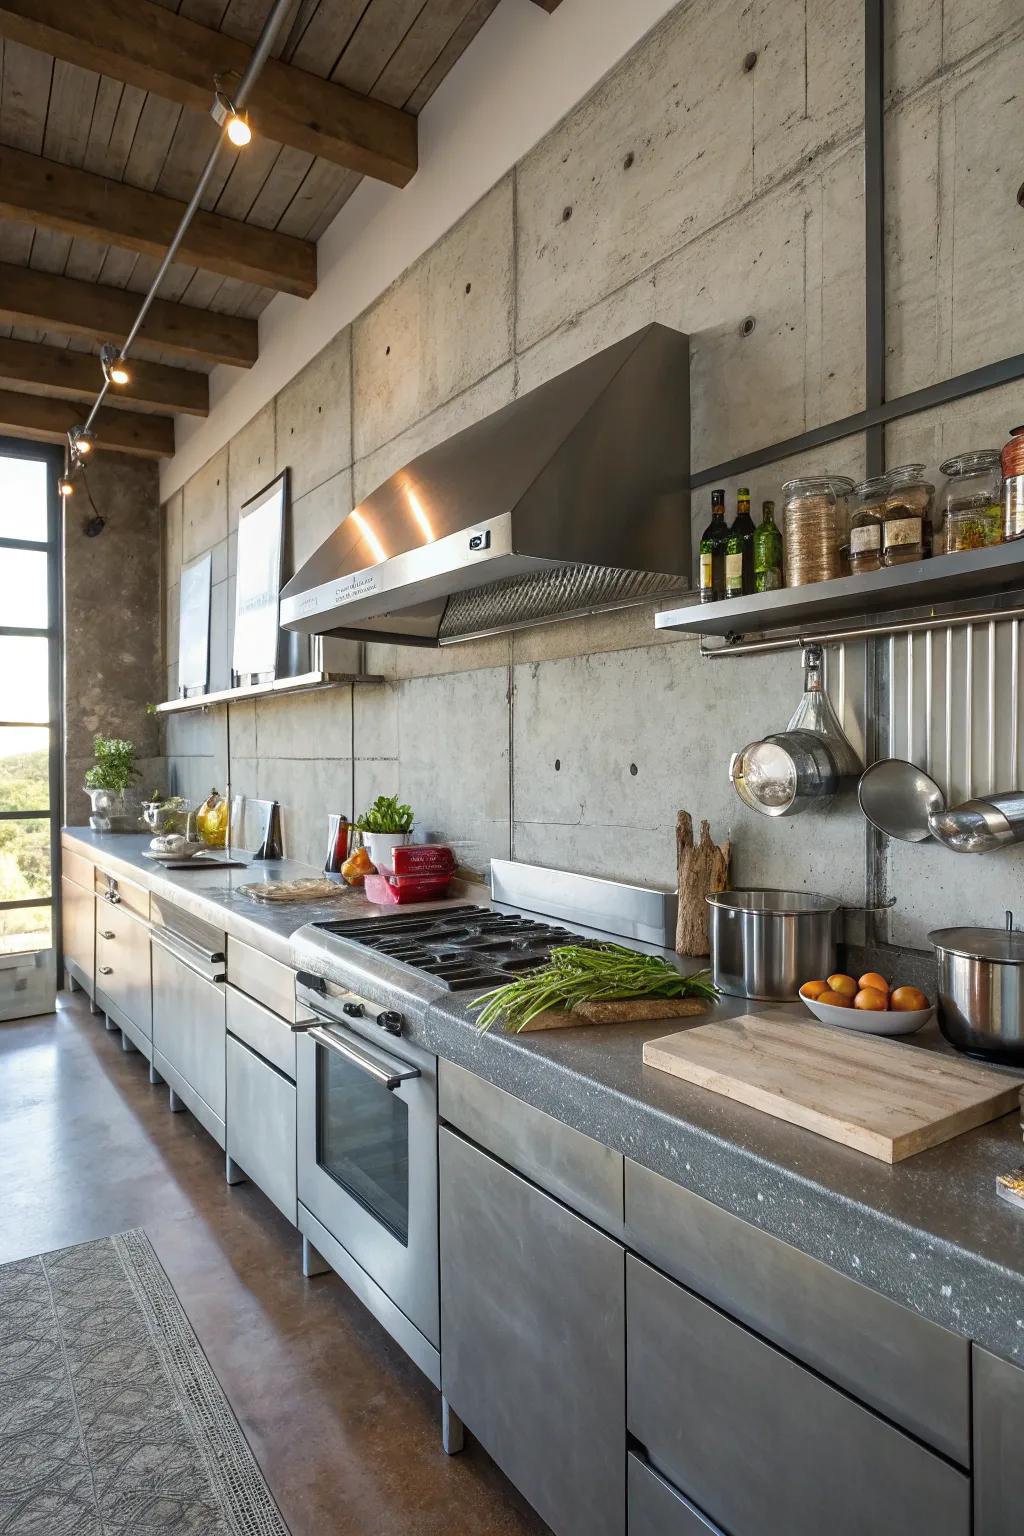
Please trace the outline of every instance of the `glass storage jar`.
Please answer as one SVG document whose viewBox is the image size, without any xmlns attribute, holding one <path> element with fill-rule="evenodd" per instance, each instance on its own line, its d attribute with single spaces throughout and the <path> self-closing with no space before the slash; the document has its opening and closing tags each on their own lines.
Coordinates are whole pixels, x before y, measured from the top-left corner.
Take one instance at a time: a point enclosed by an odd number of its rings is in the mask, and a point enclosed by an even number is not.
<svg viewBox="0 0 1024 1536">
<path fill-rule="evenodd" d="M 924 479 L 924 464 L 910 464 L 893 469 L 887 476 L 887 490 L 885 508 L 882 518 L 882 557 L 884 565 L 891 566 L 921 559 L 932 553 L 932 517 L 935 487 Z"/>
<path fill-rule="evenodd" d="M 946 477 L 941 494 L 941 504 L 944 510 L 946 530 L 946 553 L 961 552 L 1001 543 L 1003 539 L 1002 477 L 1001 458 L 998 450 L 988 449 L 961 454 L 940 464 L 940 472 Z"/>
<path fill-rule="evenodd" d="M 883 475 L 869 478 L 856 485 L 852 494 L 849 546 L 849 561 L 851 572 L 858 574 L 879 570 L 882 566 L 882 525 L 886 504 L 888 476 Z"/>
<path fill-rule="evenodd" d="M 1024 536 L 1024 425 L 1012 428 L 1009 440 L 1004 447 L 1001 454 L 1003 525 L 1003 537 L 1006 542 Z"/>
<path fill-rule="evenodd" d="M 849 496 L 853 489 L 853 481 L 846 476 L 827 475 L 794 479 L 783 485 L 784 564 L 786 585 L 795 587 L 837 577 L 843 573 L 843 561 L 849 535 Z"/>
</svg>

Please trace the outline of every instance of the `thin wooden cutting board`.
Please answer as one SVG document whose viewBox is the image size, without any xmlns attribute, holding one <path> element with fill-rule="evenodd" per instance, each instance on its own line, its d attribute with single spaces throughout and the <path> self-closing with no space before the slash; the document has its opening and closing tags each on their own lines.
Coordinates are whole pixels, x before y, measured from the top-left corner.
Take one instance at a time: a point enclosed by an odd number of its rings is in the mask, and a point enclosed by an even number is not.
<svg viewBox="0 0 1024 1536">
<path fill-rule="evenodd" d="M 551 1008 L 536 1016 L 520 1033 L 597 1024 L 632 1023 L 654 1020 L 678 1019 L 698 1016 L 707 1011 L 708 1004 L 700 998 L 677 998 L 596 1002 L 578 1004 L 571 1010 Z"/>
<path fill-rule="evenodd" d="M 762 1015 L 745 1015 L 645 1042 L 644 1063 L 892 1164 L 1018 1108 L 1022 1081 L 952 1057 L 811 1022 L 806 1024 Z"/>
</svg>

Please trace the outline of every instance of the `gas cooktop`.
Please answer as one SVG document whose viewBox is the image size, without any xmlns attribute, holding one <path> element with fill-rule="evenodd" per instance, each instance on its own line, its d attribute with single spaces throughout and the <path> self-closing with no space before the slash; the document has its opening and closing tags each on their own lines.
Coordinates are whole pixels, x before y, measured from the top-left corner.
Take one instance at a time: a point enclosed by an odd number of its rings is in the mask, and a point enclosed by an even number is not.
<svg viewBox="0 0 1024 1536">
<path fill-rule="evenodd" d="M 544 965 L 552 948 L 568 942 L 587 942 L 569 930 L 550 922 L 497 912 L 480 906 L 464 905 L 437 912 L 372 919 L 345 919 L 320 921 L 311 926 L 397 960 L 431 976 L 448 990 L 457 991 L 502 985 L 519 973 Z"/>
</svg>

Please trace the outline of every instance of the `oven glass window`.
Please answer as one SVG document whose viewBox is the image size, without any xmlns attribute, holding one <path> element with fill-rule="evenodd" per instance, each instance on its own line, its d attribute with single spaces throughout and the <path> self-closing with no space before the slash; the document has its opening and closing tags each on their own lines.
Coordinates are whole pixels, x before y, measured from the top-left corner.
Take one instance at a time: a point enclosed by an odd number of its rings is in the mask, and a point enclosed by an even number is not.
<svg viewBox="0 0 1024 1536">
<path fill-rule="evenodd" d="M 406 1247 L 408 1243 L 409 1215 L 409 1143 L 408 1108 L 404 1100 L 337 1054 L 317 1045 L 317 1158 L 319 1165 Z"/>
</svg>

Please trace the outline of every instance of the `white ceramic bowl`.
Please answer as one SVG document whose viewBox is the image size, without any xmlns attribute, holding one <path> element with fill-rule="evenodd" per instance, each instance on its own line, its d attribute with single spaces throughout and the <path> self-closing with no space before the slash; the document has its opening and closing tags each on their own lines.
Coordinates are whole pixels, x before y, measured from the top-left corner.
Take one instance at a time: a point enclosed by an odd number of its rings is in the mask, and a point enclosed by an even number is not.
<svg viewBox="0 0 1024 1536">
<path fill-rule="evenodd" d="M 201 853 L 209 851 L 208 845 L 201 841 L 185 843 L 181 848 L 175 851 L 161 851 L 150 849 L 143 850 L 144 856 L 157 862 L 167 864 L 184 862 L 189 860 Z"/>
<path fill-rule="evenodd" d="M 921 1029 L 935 1013 L 934 1005 L 922 1010 L 908 1011 L 889 1010 L 885 1011 L 858 1010 L 852 1007 L 846 1008 L 829 1005 L 804 997 L 801 992 L 801 1000 L 814 1016 L 824 1023 L 846 1029 L 884 1036 L 902 1036 L 914 1033 Z"/>
</svg>

